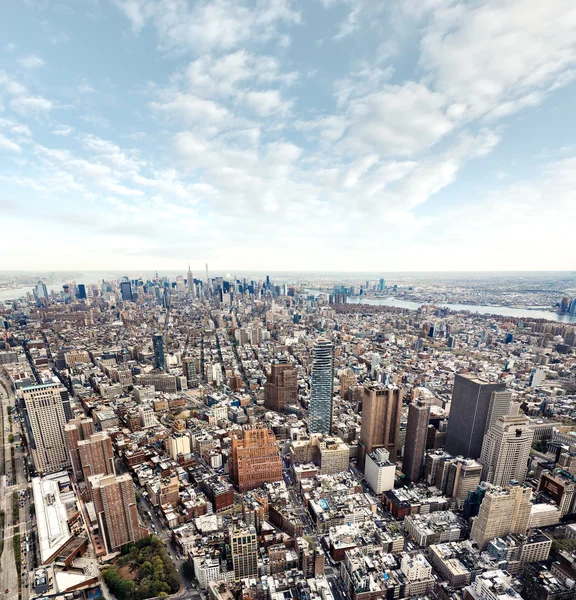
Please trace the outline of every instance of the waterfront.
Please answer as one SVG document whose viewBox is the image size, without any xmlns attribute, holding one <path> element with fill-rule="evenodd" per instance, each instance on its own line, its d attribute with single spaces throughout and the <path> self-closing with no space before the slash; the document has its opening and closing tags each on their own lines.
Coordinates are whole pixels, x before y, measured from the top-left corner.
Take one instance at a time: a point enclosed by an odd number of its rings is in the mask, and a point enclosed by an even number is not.
<svg viewBox="0 0 576 600">
<path fill-rule="evenodd" d="M 452 303 L 438 303 L 437 306 L 443 308 L 448 308 L 455 311 L 468 311 L 472 313 L 497 315 L 515 317 L 537 319 L 544 319 L 552 321 L 567 323 L 576 323 L 576 315 L 564 314 L 559 314 L 551 311 L 539 309 L 517 308 L 498 306 L 472 305 Z M 352 304 L 358 304 L 377 305 L 403 308 L 411 310 L 416 310 L 422 306 L 430 303 L 399 300 L 393 297 L 382 298 L 347 297 L 347 303 Z"/>
</svg>

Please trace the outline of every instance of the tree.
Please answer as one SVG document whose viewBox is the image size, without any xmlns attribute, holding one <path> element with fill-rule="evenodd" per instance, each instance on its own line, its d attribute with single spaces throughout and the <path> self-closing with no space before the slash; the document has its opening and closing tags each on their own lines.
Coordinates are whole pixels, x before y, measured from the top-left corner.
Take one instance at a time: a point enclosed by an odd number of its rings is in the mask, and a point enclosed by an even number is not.
<svg viewBox="0 0 576 600">
<path fill-rule="evenodd" d="M 14 436 L 11 432 L 8 437 L 8 439 L 9 443 L 13 443 L 15 438 L 14 437 Z"/>
</svg>

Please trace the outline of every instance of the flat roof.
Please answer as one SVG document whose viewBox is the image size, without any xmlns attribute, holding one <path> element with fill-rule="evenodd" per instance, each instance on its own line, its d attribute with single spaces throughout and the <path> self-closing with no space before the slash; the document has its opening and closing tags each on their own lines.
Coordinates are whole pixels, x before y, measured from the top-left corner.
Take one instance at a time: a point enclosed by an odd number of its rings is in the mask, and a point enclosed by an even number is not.
<svg viewBox="0 0 576 600">
<path fill-rule="evenodd" d="M 72 538 L 68 525 L 67 508 L 60 494 L 59 483 L 62 480 L 70 481 L 67 473 L 61 472 L 50 476 L 42 478 L 37 477 L 32 479 L 32 484 L 37 523 L 38 541 L 42 565 L 47 562 Z"/>
</svg>

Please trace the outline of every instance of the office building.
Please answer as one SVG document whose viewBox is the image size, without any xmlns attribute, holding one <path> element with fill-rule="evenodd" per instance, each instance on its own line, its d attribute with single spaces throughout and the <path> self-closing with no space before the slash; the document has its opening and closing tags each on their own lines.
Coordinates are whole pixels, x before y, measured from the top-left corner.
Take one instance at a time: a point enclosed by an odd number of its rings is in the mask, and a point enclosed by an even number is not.
<svg viewBox="0 0 576 600">
<path fill-rule="evenodd" d="M 89 439 L 78 441 L 78 450 L 84 479 L 86 480 L 90 477 L 96 475 L 115 475 L 114 453 L 112 445 L 112 441 L 107 432 L 99 432 L 91 435 Z"/>
<path fill-rule="evenodd" d="M 130 281 L 126 280 L 120 283 L 120 287 L 121 295 L 123 301 L 132 301 L 133 299 L 132 288 Z"/>
<path fill-rule="evenodd" d="M 309 429 L 311 433 L 320 433 L 330 435 L 332 423 L 333 369 L 333 345 L 331 341 L 326 339 L 318 339 L 314 347 L 313 356 L 311 394 L 309 417 Z"/>
<path fill-rule="evenodd" d="M 276 439 L 272 431 L 268 429 L 248 429 L 241 432 L 242 437 L 232 440 L 232 452 L 230 466 L 230 476 L 239 491 L 242 492 L 256 488 L 267 482 L 280 481 L 282 477 L 282 464 Z"/>
<path fill-rule="evenodd" d="M 495 485 L 507 485 L 512 481 L 521 483 L 525 480 L 528 468 L 529 455 L 535 431 L 530 427 L 528 418 L 518 414 L 518 405 L 513 404 L 512 412 L 517 413 L 499 418 L 488 431 L 485 437 L 479 462 L 483 465 L 482 479 Z"/>
<path fill-rule="evenodd" d="M 502 537 L 512 533 L 525 534 L 528 527 L 531 510 L 531 492 L 530 488 L 517 485 L 509 488 L 504 488 L 489 486 L 485 493 L 477 516 L 473 523 L 471 533 L 471 539 L 475 541 L 481 549 L 485 549 L 489 541 L 497 537 Z"/>
<path fill-rule="evenodd" d="M 423 472 L 426 443 L 430 414 L 430 406 L 426 405 L 419 401 L 415 401 L 409 405 L 405 444 L 402 470 L 407 481 L 412 482 L 418 481 L 421 477 Z"/>
<path fill-rule="evenodd" d="M 386 385 L 370 385 L 363 388 L 362 414 L 361 423 L 361 432 L 360 436 L 361 446 L 360 466 L 363 468 L 366 454 L 371 454 L 376 448 L 384 448 L 389 452 L 391 462 L 396 460 L 399 447 L 400 429 L 400 421 L 402 409 L 402 393 L 400 389 L 394 386 Z"/>
<path fill-rule="evenodd" d="M 104 540 L 108 554 L 117 551 L 125 544 L 136 542 L 148 535 L 147 529 L 140 524 L 137 508 L 133 482 L 129 473 L 120 475 L 94 476 L 88 478 L 100 535 Z"/>
<path fill-rule="evenodd" d="M 195 285 L 192 272 L 191 273 L 190 265 L 188 266 L 187 281 L 188 292 L 190 296 L 190 297 L 195 298 Z"/>
<path fill-rule="evenodd" d="M 557 505 L 560 510 L 562 516 L 576 511 L 576 477 L 563 470 L 559 469 L 553 472 L 546 470 L 541 473 L 538 487 L 538 491 L 545 495 Z"/>
<path fill-rule="evenodd" d="M 66 420 L 62 392 L 66 391 L 53 383 L 22 388 L 22 405 L 27 436 L 35 468 L 41 474 L 53 473 L 65 469 L 70 466 L 70 459 L 67 449 L 64 431 Z"/>
<path fill-rule="evenodd" d="M 64 427 L 64 435 L 67 449 L 75 478 L 79 480 L 83 479 L 83 474 L 78 447 L 78 441 L 88 439 L 95 431 L 94 421 L 89 418 L 77 418 L 69 421 Z"/>
<path fill-rule="evenodd" d="M 380 278 L 379 280 L 378 289 L 381 293 L 382 292 L 385 290 L 385 280 L 384 278 Z"/>
<path fill-rule="evenodd" d="M 235 524 L 230 528 L 229 535 L 233 566 L 235 579 L 237 580 L 249 577 L 258 577 L 258 548 L 256 528 L 252 525 Z"/>
<path fill-rule="evenodd" d="M 163 337 L 161 333 L 157 333 L 152 336 L 153 349 L 154 355 L 154 367 L 160 370 L 164 370 L 165 366 L 164 345 Z"/>
<path fill-rule="evenodd" d="M 49 296 L 48 297 L 48 292 L 47 287 L 45 283 L 41 281 L 38 281 L 38 282 L 34 289 L 35 297 L 36 295 L 37 300 L 42 300 L 47 301 Z"/>
<path fill-rule="evenodd" d="M 278 412 L 284 412 L 285 405 L 297 405 L 298 401 L 298 386 L 297 371 L 295 367 L 287 363 L 280 363 L 271 364 L 271 372 L 267 376 L 267 381 L 265 385 L 265 397 L 264 406 L 269 409 Z"/>
<path fill-rule="evenodd" d="M 490 425 L 499 417 L 507 414 L 510 401 L 510 394 L 492 394 L 496 392 L 505 392 L 505 383 L 491 383 L 470 375 L 456 375 L 453 390 L 446 438 L 445 449 L 451 455 L 477 459 L 480 455 L 485 434 Z"/>
<path fill-rule="evenodd" d="M 472 459 L 464 459 L 460 457 L 451 460 L 448 465 L 446 488 L 445 492 L 447 496 L 455 498 L 459 509 L 462 508 L 470 493 L 476 490 L 481 481 L 482 469 L 482 465 L 478 462 Z"/>
<path fill-rule="evenodd" d="M 375 494 L 379 495 L 394 488 L 396 467 L 394 463 L 390 462 L 389 457 L 389 452 L 383 448 L 378 448 L 373 453 L 366 455 L 365 461 L 365 468 L 364 472 L 366 481 Z"/>
<path fill-rule="evenodd" d="M 87 298 L 86 289 L 84 284 L 79 284 L 77 287 L 77 298 L 80 299 L 85 299 Z"/>
</svg>

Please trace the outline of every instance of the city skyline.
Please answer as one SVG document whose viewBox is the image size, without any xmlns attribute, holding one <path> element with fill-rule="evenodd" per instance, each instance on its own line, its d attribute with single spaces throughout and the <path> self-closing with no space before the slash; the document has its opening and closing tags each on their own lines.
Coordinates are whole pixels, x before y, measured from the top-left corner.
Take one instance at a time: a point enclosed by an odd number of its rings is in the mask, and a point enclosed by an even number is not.
<svg viewBox="0 0 576 600">
<path fill-rule="evenodd" d="M 204 257 L 214 268 L 261 269 L 263 256 L 270 270 L 380 270 L 383 262 L 400 271 L 563 270 L 573 268 L 571 250 L 575 153 L 572 97 L 576 85 L 571 68 L 576 52 L 575 6 L 570 1 L 465 2 L 461 1 L 385 3 L 344 0 L 305 2 L 287 0 L 190 2 L 135 0 L 48 3 L 39 0 L 5 5 L 0 23 L 0 159 L 0 205 L 4 243 L 19 250 L 0 262 L 1 269 L 98 269 L 115 263 L 121 269 L 184 269 L 190 257 Z M 543 252 L 534 240 L 553 234 L 555 252 Z"/>
</svg>

